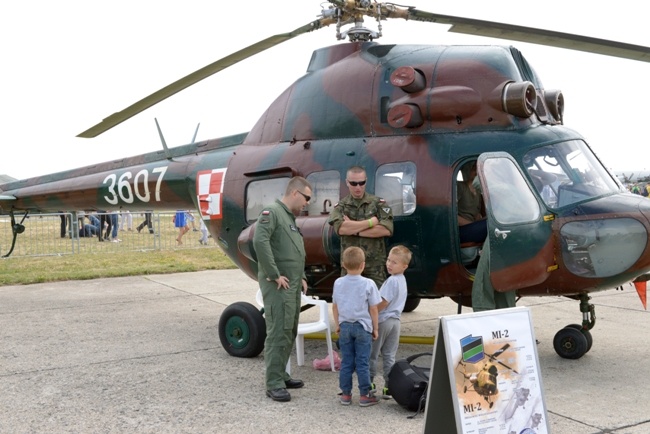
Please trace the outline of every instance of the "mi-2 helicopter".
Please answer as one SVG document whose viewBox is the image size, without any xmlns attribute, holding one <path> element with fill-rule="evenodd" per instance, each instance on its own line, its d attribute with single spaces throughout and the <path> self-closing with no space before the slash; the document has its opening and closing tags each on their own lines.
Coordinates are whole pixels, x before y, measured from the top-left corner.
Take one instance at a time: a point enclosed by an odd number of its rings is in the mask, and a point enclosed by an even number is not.
<svg viewBox="0 0 650 434">
<path fill-rule="evenodd" d="M 457 366 L 458 372 L 462 374 L 464 382 L 463 389 L 463 393 L 470 391 L 474 391 L 486 401 L 488 408 L 492 408 L 494 402 L 494 398 L 499 394 L 498 385 L 499 365 L 515 374 L 519 374 L 516 370 L 496 359 L 510 347 L 510 344 L 505 344 L 492 354 L 484 353 L 483 364 L 479 370 L 475 371 L 468 371 L 467 366 L 467 362 L 460 360 Z"/>
<path fill-rule="evenodd" d="M 410 295 L 407 310 L 415 309 L 421 298 L 451 297 L 461 305 L 470 305 L 474 260 L 466 260 L 457 225 L 456 182 L 461 166 L 475 160 L 486 200 L 494 287 L 500 291 L 516 290 L 519 296 L 567 296 L 580 300 L 581 324 L 560 329 L 553 344 L 562 357 L 579 358 L 589 350 L 595 315 L 588 293 L 646 278 L 650 265 L 648 242 L 650 202 L 625 192 L 578 133 L 564 126 L 564 98 L 561 91 L 546 89 L 520 50 L 509 46 L 392 45 L 378 43 L 382 31 L 368 27 L 366 22 L 400 19 L 451 25 L 450 31 L 530 42 L 649 62 L 650 49 L 642 46 L 506 24 L 431 13 L 416 8 L 363 0 L 330 0 L 317 19 L 288 32 L 272 36 L 221 59 L 148 96 L 81 133 L 81 137 L 95 137 L 166 98 L 230 66 L 292 38 L 333 26 L 339 39 L 347 41 L 314 51 L 306 73 L 280 95 L 248 133 L 209 140 L 64 172 L 0 185 L 1 212 L 11 215 L 15 240 L 21 231 L 21 213 L 85 209 L 197 209 L 220 246 L 240 269 L 255 280 L 257 267 L 250 243 L 251 229 L 263 205 L 281 195 L 290 176 L 303 175 L 314 185 L 312 200 L 298 220 L 306 244 L 309 293 L 326 299 L 339 272 L 339 239 L 327 222 L 330 207 L 346 194 L 345 177 L 348 166 L 363 165 L 368 173 L 367 190 L 385 198 L 394 211 L 395 231 L 387 244 L 405 244 L 415 253 L 407 274 Z M 252 357 L 263 349 L 264 323 L 257 307 L 238 301 L 222 313 L 220 333 L 224 346 L 231 355 Z M 492 205 L 503 200 L 498 183 L 511 187 L 504 199 L 521 205 L 518 215 L 501 215 Z"/>
</svg>

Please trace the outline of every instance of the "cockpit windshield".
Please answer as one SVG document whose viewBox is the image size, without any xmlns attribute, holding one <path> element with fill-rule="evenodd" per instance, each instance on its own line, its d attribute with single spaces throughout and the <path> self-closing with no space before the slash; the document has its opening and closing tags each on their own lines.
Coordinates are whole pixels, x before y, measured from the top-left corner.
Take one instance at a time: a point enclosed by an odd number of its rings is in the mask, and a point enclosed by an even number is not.
<svg viewBox="0 0 650 434">
<path fill-rule="evenodd" d="M 541 197 L 549 208 L 560 208 L 574 203 L 601 196 L 620 192 L 619 185 L 601 164 L 586 144 L 581 141 L 574 140 L 538 148 L 527 153 L 524 157 L 524 164 Z"/>
</svg>

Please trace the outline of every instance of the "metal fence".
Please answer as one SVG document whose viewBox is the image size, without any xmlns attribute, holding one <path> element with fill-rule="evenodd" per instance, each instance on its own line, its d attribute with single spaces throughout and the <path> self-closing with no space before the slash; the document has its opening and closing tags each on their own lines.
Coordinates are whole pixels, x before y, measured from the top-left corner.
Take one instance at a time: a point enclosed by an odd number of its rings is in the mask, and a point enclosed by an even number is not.
<svg viewBox="0 0 650 434">
<path fill-rule="evenodd" d="M 202 244 L 203 233 L 200 218 L 190 212 L 191 219 L 188 219 L 189 231 L 181 238 L 182 244 L 178 244 L 179 229 L 174 226 L 174 217 L 177 212 L 151 212 L 151 231 L 146 223 L 144 212 L 124 212 L 116 214 L 118 225 L 116 239 L 112 239 L 112 230 L 108 238 L 99 242 L 99 235 L 85 236 L 85 230 L 80 228 L 91 221 L 85 213 L 64 213 L 38 214 L 28 214 L 22 223 L 25 228 L 24 233 L 18 235 L 11 256 L 39 256 L 73 254 L 92 252 L 139 251 L 218 247 L 211 236 Z M 10 217 L 3 214 L 0 218 L 0 256 L 6 255 L 11 248 L 13 237 Z M 92 213 L 103 225 L 102 235 L 106 235 L 107 223 L 102 222 L 111 218 L 111 213 Z M 15 218 L 17 223 L 22 221 L 24 214 L 16 214 Z"/>
</svg>

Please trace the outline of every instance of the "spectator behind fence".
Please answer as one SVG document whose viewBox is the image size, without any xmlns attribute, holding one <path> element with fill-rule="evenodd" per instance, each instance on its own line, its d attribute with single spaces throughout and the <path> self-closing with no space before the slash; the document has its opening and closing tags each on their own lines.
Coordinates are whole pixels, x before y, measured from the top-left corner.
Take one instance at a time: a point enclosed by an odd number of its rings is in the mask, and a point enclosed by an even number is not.
<svg viewBox="0 0 650 434">
<path fill-rule="evenodd" d="M 120 216 L 120 230 L 123 231 L 127 230 L 132 232 L 133 228 L 133 217 L 130 211 L 121 211 Z"/>
<path fill-rule="evenodd" d="M 182 238 L 189 230 L 189 226 L 187 220 L 187 216 L 186 211 L 182 210 L 178 210 L 174 216 L 173 220 L 175 227 L 179 229 L 179 233 L 176 239 L 178 245 L 183 245 Z"/>
<path fill-rule="evenodd" d="M 144 212 L 144 221 L 138 225 L 136 229 L 138 229 L 137 230 L 139 234 L 145 226 L 147 226 L 150 234 L 153 234 L 154 232 L 152 221 L 152 213 L 151 211 L 148 211 Z"/>
</svg>

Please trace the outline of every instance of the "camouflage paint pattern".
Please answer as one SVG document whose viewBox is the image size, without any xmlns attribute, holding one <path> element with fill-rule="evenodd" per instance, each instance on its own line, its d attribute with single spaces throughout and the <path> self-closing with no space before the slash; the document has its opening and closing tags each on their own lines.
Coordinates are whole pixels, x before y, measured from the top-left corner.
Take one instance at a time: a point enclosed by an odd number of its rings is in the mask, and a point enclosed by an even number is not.
<svg viewBox="0 0 650 434">
<path fill-rule="evenodd" d="M 206 173 L 214 173 L 219 213 L 204 219 L 212 235 L 237 266 L 254 279 L 258 270 L 249 243 L 254 231 L 253 221 L 246 221 L 246 188 L 251 182 L 329 170 L 339 171 L 341 181 L 350 165 L 365 166 L 368 176 L 367 192 L 375 192 L 374 170 L 386 163 L 412 161 L 417 165 L 417 201 L 414 213 L 394 218 L 394 235 L 388 239 L 388 248 L 395 244 L 406 244 L 415 254 L 406 274 L 410 295 L 423 297 L 462 296 L 467 303 L 471 292 L 471 275 L 460 262 L 454 188 L 456 171 L 465 162 L 487 152 L 506 151 L 522 168 L 524 155 L 532 148 L 570 140 L 584 140 L 578 133 L 562 125 L 561 111 L 553 103 L 553 92 L 544 90 L 532 67 L 515 48 L 496 46 L 468 46 L 382 45 L 371 42 L 355 42 L 315 50 L 307 72 L 275 100 L 249 133 L 170 149 L 170 155 L 156 152 L 56 174 L 0 185 L 1 213 L 18 210 L 37 212 L 80 209 L 199 209 L 207 203 L 198 186 Z M 618 286 L 650 270 L 650 251 L 647 244 L 639 259 L 627 271 L 605 278 L 585 278 L 568 272 L 561 259 L 559 230 L 563 224 L 580 219 L 605 219 L 630 215 L 649 230 L 650 204 L 622 193 L 549 212 L 555 216 L 534 236 L 518 239 L 515 259 L 509 258 L 511 265 L 494 270 L 507 290 L 515 287 L 520 295 L 571 295 Z M 311 293 L 331 297 L 332 283 L 339 274 L 340 241 L 327 222 L 327 215 L 301 215 L 297 220 L 305 239 L 307 272 Z M 509 88 L 524 83 L 519 94 L 506 98 Z M 532 286 L 517 283 L 530 280 L 530 273 L 535 274 Z M 535 114 L 525 113 L 532 104 L 537 106 Z M 340 186 L 341 198 L 347 192 L 343 181 Z"/>
</svg>

